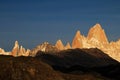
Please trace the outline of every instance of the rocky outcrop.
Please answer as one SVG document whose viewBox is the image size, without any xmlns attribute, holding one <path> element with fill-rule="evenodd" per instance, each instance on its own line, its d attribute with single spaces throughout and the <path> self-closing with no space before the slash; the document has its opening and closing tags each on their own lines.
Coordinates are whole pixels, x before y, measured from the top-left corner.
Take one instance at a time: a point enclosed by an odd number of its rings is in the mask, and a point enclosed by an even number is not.
<svg viewBox="0 0 120 80">
<path fill-rule="evenodd" d="M 30 56 L 35 56 L 37 52 L 42 51 L 43 52 L 50 53 L 54 53 L 59 51 L 58 48 L 47 42 L 45 42 L 37 46 L 33 49 L 30 51 Z"/>
<path fill-rule="evenodd" d="M 68 42 L 65 47 L 65 49 L 71 49 L 71 46 L 69 42 Z"/>
<path fill-rule="evenodd" d="M 16 56 L 18 55 L 19 51 L 19 46 L 18 41 L 15 41 L 15 44 L 12 50 L 11 55 Z"/>
<path fill-rule="evenodd" d="M 91 41 L 98 40 L 98 42 L 103 43 L 108 43 L 108 40 L 105 33 L 100 24 L 97 24 L 91 28 L 88 33 L 87 39 Z"/>
<path fill-rule="evenodd" d="M 29 56 L 30 49 L 29 51 L 29 49 L 25 50 L 26 49 L 21 46 L 20 48 L 19 45 L 18 41 L 15 41 L 15 44 L 11 52 L 11 55 L 14 56 Z"/>
<path fill-rule="evenodd" d="M 0 55 L 10 55 L 10 52 L 5 52 L 5 50 L 1 48 L 0 49 Z"/>
<path fill-rule="evenodd" d="M 77 31 L 77 32 L 74 38 L 73 39 L 72 44 L 72 48 L 82 48 L 83 47 L 82 36 L 80 32 L 81 31 Z"/>
<path fill-rule="evenodd" d="M 61 40 L 58 40 L 55 45 L 55 47 L 59 49 L 60 50 L 64 50 L 65 48 Z"/>
<path fill-rule="evenodd" d="M 72 48 L 72 49 L 79 48 L 97 48 L 101 50 L 105 53 L 109 55 L 111 57 L 119 61 L 120 61 L 120 40 L 119 40 L 115 42 L 111 41 L 113 42 L 109 42 L 108 40 L 105 32 L 104 29 L 103 30 L 100 24 L 97 24 L 95 25 L 91 28 L 90 29 L 87 36 L 86 37 L 81 34 L 80 31 L 77 31 L 74 38 L 73 39 L 71 48 L 69 45 L 71 44 L 68 44 L 69 48 L 63 48 L 63 45 L 60 39 L 59 41 L 58 39 L 57 43 L 56 43 L 58 48 L 60 48 L 60 50 Z"/>
<path fill-rule="evenodd" d="M 27 50 L 21 46 L 19 46 L 18 41 L 16 41 L 14 46 L 11 52 L 5 52 L 3 48 L 2 50 L 0 47 L 0 54 L 2 55 L 6 55 L 21 56 L 27 56 L 31 55 L 34 56 L 32 55 L 36 56 L 35 55 L 38 51 L 49 52 L 54 52 L 68 49 L 83 48 L 97 48 L 101 50 L 105 53 L 109 55 L 111 57 L 119 61 L 120 61 L 120 40 L 119 40 L 115 42 L 113 41 L 109 42 L 105 33 L 104 28 L 103 30 L 100 24 L 97 24 L 95 25 L 91 28 L 90 29 L 87 36 L 82 35 L 80 32 L 81 31 L 77 31 L 73 39 L 72 44 L 68 43 L 67 43 L 65 47 L 61 40 L 58 40 L 55 45 L 55 46 L 52 45 L 47 42 L 43 43 L 44 44 L 39 45 L 35 48 L 30 51 L 28 48 Z"/>
<path fill-rule="evenodd" d="M 4 49 L 0 48 L 0 54 L 4 54 L 5 53 Z"/>
<path fill-rule="evenodd" d="M 30 50 L 28 48 L 27 50 L 21 46 L 20 47 L 18 41 L 15 41 L 14 47 L 13 47 L 12 51 L 8 52 L 7 53 L 4 49 L 0 48 L 0 55 L 11 55 L 15 57 L 20 56 L 29 56 Z"/>
<path fill-rule="evenodd" d="M 108 54 L 109 56 L 119 61 L 120 61 L 120 40 L 119 40 L 115 42 L 110 42 L 109 44 L 109 42 L 106 35 L 104 30 L 102 28 L 100 24 L 97 24 L 95 25 L 91 28 L 90 29 L 88 33 L 87 37 L 82 36 L 80 33 L 80 31 L 77 31 L 77 32 L 74 38 L 73 39 L 72 47 L 73 49 L 76 48 L 97 48 Z"/>
</svg>

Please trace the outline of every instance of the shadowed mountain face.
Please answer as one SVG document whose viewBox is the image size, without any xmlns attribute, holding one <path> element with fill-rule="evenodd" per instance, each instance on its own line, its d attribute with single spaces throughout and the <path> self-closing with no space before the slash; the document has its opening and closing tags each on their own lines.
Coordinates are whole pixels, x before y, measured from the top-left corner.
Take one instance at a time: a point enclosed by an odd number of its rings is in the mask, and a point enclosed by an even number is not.
<svg viewBox="0 0 120 80">
<path fill-rule="evenodd" d="M 106 54 L 100 50 L 96 48 L 92 48 L 90 49 L 71 49 L 62 51 L 55 54 L 49 53 L 39 52 L 36 54 L 36 58 L 37 58 L 53 67 L 53 69 L 66 73 L 76 73 L 74 74 L 81 72 L 85 72 L 85 73 L 89 72 L 93 72 L 98 73 L 104 76 L 105 77 L 112 78 L 110 79 L 116 80 L 120 80 L 119 73 L 120 75 L 120 63 L 110 57 Z"/>
<path fill-rule="evenodd" d="M 106 54 L 100 50 L 96 48 L 84 49 L 78 49 L 80 48 L 74 49 L 70 49 L 61 51 L 56 48 L 56 47 L 46 43 L 43 44 L 38 46 L 32 50 L 33 52 L 29 55 L 33 56 L 32 55 L 35 57 L 20 57 L 4 56 L 0 56 L 0 80 L 120 80 L 120 63 L 110 57 Z"/>
<path fill-rule="evenodd" d="M 0 56 L 0 80 L 62 80 L 64 79 L 48 65 L 40 61 L 35 58 L 29 57 L 17 57 L 17 58 L 10 56 Z"/>
<path fill-rule="evenodd" d="M 89 49 L 72 49 L 61 51 L 55 54 L 50 53 L 46 53 L 42 52 L 41 51 L 36 54 L 36 57 L 40 57 L 40 59 L 41 59 L 45 62 L 46 62 L 51 65 L 54 65 L 66 67 L 70 67 L 75 65 L 79 65 L 85 67 L 94 67 L 105 66 L 118 63 L 118 62 L 114 60 L 106 54 L 98 49 L 96 48 L 93 48 Z"/>
<path fill-rule="evenodd" d="M 21 56 L 35 56 L 38 51 L 42 51 L 46 53 L 47 52 L 53 53 L 53 52 L 55 53 L 62 50 L 73 49 L 79 48 L 80 49 L 86 48 L 88 49 L 93 48 L 97 48 L 101 50 L 105 53 L 109 55 L 111 57 L 120 62 L 120 40 L 116 41 L 117 42 L 109 41 L 107 38 L 107 36 L 104 30 L 101 26 L 101 25 L 97 23 L 97 24 L 90 28 L 88 32 L 88 34 L 89 35 L 85 36 L 82 34 L 81 34 L 79 30 L 76 33 L 72 41 L 72 43 L 71 45 L 68 41 L 66 45 L 65 46 L 62 42 L 62 40 L 59 40 L 55 43 L 57 44 L 52 45 L 47 42 L 45 42 L 37 46 L 31 50 L 23 48 L 22 46 L 19 46 L 18 41 L 16 41 L 14 46 L 12 50 L 12 51 L 8 52 L 7 53 L 4 49 L 0 48 L 0 55 L 11 55 L 16 57 Z"/>
<path fill-rule="evenodd" d="M 64 73 L 60 71 L 56 71 L 56 69 L 52 69 L 52 67 L 46 63 L 42 62 L 39 58 L 33 57 L 19 57 L 15 58 L 17 57 L 7 56 L 0 56 L 0 80 L 111 80 L 113 79 L 109 79 L 103 76 L 98 73 L 92 72 L 79 71 L 77 70 L 79 70 L 80 66 L 79 68 L 74 67 L 68 68 L 65 69 L 71 71 L 75 72 L 73 73 Z M 74 71 L 78 71 L 78 72 L 76 72 Z"/>
</svg>

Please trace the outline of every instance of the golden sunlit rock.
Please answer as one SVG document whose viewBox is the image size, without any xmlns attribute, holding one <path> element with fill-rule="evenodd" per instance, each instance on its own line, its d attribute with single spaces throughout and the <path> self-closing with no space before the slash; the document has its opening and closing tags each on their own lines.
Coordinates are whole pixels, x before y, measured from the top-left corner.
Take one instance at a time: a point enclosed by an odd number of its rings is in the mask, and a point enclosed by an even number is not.
<svg viewBox="0 0 120 80">
<path fill-rule="evenodd" d="M 63 44 L 61 40 L 58 40 L 55 45 L 55 47 L 56 47 L 60 50 L 64 50 L 65 49 Z"/>
<path fill-rule="evenodd" d="M 71 49 L 70 43 L 68 42 L 65 47 L 65 49 Z"/>
<path fill-rule="evenodd" d="M 120 40 L 119 40 L 115 42 L 113 41 L 109 42 L 106 35 L 105 31 L 102 29 L 101 25 L 97 23 L 96 25 L 95 25 L 91 28 L 90 29 L 87 36 L 86 37 L 81 34 L 79 30 L 76 33 L 73 39 L 72 44 L 68 43 L 67 43 L 65 47 L 61 40 L 58 40 L 55 45 L 54 47 L 53 45 L 51 49 L 45 49 L 47 48 L 51 48 L 49 47 L 45 47 L 49 44 L 47 43 L 43 44 L 45 45 L 38 46 L 37 50 L 33 50 L 32 49 L 32 54 L 33 52 L 35 57 L 35 55 L 38 51 L 38 50 L 45 51 L 43 52 L 48 51 L 59 51 L 56 49 L 63 50 L 69 49 L 82 48 L 97 48 L 101 50 L 105 53 L 109 55 L 111 57 L 117 60 L 118 61 L 120 61 Z M 27 50 L 21 46 L 19 46 L 18 41 L 15 41 L 14 47 L 13 48 L 11 52 L 5 52 L 5 50 L 1 48 L 0 49 L 0 55 L 5 55 L 20 56 L 30 56 L 30 54 L 31 50 L 27 49 Z"/>
<path fill-rule="evenodd" d="M 91 28 L 90 29 L 88 33 L 87 39 L 90 40 L 94 39 L 93 38 L 98 40 L 99 42 L 104 43 L 108 43 L 108 40 L 105 33 L 100 24 L 97 24 Z"/>
<path fill-rule="evenodd" d="M 11 55 L 14 56 L 28 56 L 30 51 L 29 49 L 25 50 L 26 49 L 21 46 L 19 49 L 19 45 L 18 41 L 15 41 L 15 44 L 12 50 Z"/>
<path fill-rule="evenodd" d="M 111 57 L 117 60 L 118 61 L 120 61 L 120 40 L 119 40 L 115 42 L 113 42 L 113 41 L 109 43 L 109 42 L 106 35 L 105 31 L 102 29 L 101 25 L 97 23 L 96 25 L 95 25 L 91 28 L 90 29 L 88 33 L 87 37 L 83 36 L 80 32 L 81 31 L 77 31 L 75 37 L 73 38 L 72 45 L 72 49 L 79 48 L 97 48 L 101 50 L 107 54 Z M 64 49 L 66 49 L 65 47 Z M 60 45 L 60 42 L 59 43 Z"/>
<path fill-rule="evenodd" d="M 17 55 L 19 51 L 19 46 L 18 41 L 15 41 L 15 44 L 13 48 L 11 53 L 12 53 L 13 56 L 17 56 Z"/>
<path fill-rule="evenodd" d="M 80 31 L 77 31 L 75 37 L 73 39 L 72 44 L 72 48 L 82 48 L 83 46 L 82 41 L 82 37 Z"/>
</svg>

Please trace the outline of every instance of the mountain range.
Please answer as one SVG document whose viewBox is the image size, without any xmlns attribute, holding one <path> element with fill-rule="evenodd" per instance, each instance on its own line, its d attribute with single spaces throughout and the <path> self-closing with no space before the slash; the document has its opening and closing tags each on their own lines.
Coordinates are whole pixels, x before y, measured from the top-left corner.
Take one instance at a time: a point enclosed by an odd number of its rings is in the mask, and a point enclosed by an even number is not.
<svg viewBox="0 0 120 80">
<path fill-rule="evenodd" d="M 120 56 L 119 52 L 120 46 L 120 40 L 119 40 L 115 42 L 109 42 L 105 33 L 100 24 L 96 24 L 91 28 L 90 29 L 87 36 L 82 35 L 79 30 L 76 33 L 71 44 L 68 41 L 65 46 L 61 40 L 56 41 L 56 44 L 53 45 L 47 42 L 38 45 L 34 48 L 30 50 L 31 49 L 25 49 L 24 47 L 19 45 L 18 41 L 15 41 L 15 43 L 13 49 L 9 52 L 4 51 L 4 49 L 0 48 L 0 74 L 0 80 L 120 80 L 120 65 L 119 61 L 120 61 L 119 55 Z"/>
<path fill-rule="evenodd" d="M 71 45 L 68 41 L 66 45 L 65 46 L 62 42 L 62 40 L 60 40 L 56 41 L 56 44 L 55 45 L 49 44 L 51 45 L 53 49 L 56 49 L 53 51 L 58 51 L 70 49 L 80 48 L 81 49 L 88 48 L 86 49 L 93 48 L 97 48 L 101 50 L 105 53 L 107 54 L 114 59 L 118 61 L 120 61 L 120 40 L 116 41 L 117 42 L 109 41 L 108 40 L 106 34 L 104 30 L 105 29 L 102 29 L 101 25 L 97 23 L 97 24 L 90 28 L 88 32 L 88 35 L 86 36 L 82 35 L 79 30 L 76 33 L 73 39 Z M 45 42 L 39 45 L 31 50 L 27 49 L 27 50 L 21 46 L 19 46 L 18 41 L 15 41 L 15 44 L 11 52 L 5 52 L 4 49 L 0 48 L 0 54 L 2 55 L 6 55 L 21 56 L 31 56 L 32 53 L 32 56 L 36 56 L 34 55 L 38 52 L 36 51 L 41 51 L 45 52 L 49 50 L 47 49 L 51 47 L 48 46 L 49 43 L 47 42 Z"/>
<path fill-rule="evenodd" d="M 47 43 L 43 43 L 48 45 L 46 46 L 49 47 L 49 50 L 47 47 L 47 51 L 38 51 L 35 55 L 34 57 L 28 56 L 27 57 L 23 56 L 14 57 L 9 55 L 7 56 L 5 56 L 1 55 L 0 58 L 0 80 L 120 80 L 120 63 L 117 61 L 113 59 L 106 54 L 100 50 L 96 48 L 86 49 L 80 49 L 78 48 L 74 49 L 70 49 L 59 51 L 54 48 L 54 47 Z M 43 45 L 45 46 L 47 45 Z M 51 51 L 52 50 L 54 51 Z"/>
</svg>

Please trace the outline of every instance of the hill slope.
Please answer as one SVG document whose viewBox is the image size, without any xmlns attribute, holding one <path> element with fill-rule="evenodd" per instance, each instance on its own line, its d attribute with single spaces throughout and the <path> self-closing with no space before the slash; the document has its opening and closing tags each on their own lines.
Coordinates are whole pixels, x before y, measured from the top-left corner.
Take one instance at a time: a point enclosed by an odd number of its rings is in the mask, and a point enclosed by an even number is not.
<svg viewBox="0 0 120 80">
<path fill-rule="evenodd" d="M 102 76 L 98 73 L 86 72 L 82 72 L 82 74 L 80 70 L 80 73 L 76 74 L 76 72 L 74 73 L 64 73 L 60 71 L 57 71 L 47 64 L 42 62 L 42 61 L 37 58 L 33 57 L 18 57 L 4 56 L 0 56 L 0 80 L 111 80 L 113 79 L 109 79 Z"/>
</svg>

